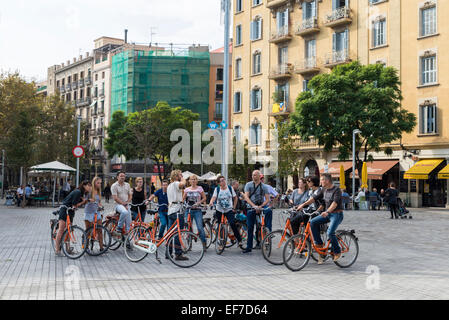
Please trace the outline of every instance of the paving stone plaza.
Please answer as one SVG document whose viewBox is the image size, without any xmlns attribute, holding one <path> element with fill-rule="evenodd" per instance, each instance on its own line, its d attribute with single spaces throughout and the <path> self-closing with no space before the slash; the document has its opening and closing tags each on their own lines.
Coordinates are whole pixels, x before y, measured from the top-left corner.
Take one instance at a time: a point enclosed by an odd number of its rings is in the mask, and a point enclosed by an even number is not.
<svg viewBox="0 0 449 320">
<path fill-rule="evenodd" d="M 355 229 L 359 240 L 360 254 L 356 263 L 350 269 L 341 269 L 329 261 L 321 266 L 312 261 L 302 271 L 293 273 L 284 266 L 274 266 L 265 261 L 259 249 L 246 256 L 241 254 L 239 248 L 226 249 L 221 256 L 216 255 L 212 246 L 206 253 L 202 261 L 191 269 L 178 268 L 168 260 L 162 259 L 161 265 L 151 256 L 138 263 L 128 262 L 122 248 L 99 257 L 84 256 L 77 260 L 70 260 L 65 257 L 55 257 L 50 241 L 50 228 L 51 208 L 21 208 L 0 206 L 0 300 L 16 299 L 81 300 L 136 299 L 248 299 L 252 300 L 267 299 L 449 299 L 449 244 L 448 240 L 449 214 L 447 210 L 435 211 L 412 209 L 413 220 L 390 220 L 388 211 L 348 211 L 339 229 Z M 83 227 L 83 211 L 78 211 L 74 223 Z M 274 228 L 279 228 L 279 211 L 275 210 L 273 220 Z M 111 203 L 105 208 L 112 209 Z"/>
</svg>

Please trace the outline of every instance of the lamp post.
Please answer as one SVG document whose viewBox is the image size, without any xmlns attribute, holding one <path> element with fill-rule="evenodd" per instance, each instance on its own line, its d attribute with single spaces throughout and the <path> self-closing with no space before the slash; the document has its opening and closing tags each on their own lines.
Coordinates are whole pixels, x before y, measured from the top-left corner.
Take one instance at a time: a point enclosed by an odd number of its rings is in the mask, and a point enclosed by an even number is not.
<svg viewBox="0 0 449 320">
<path fill-rule="evenodd" d="M 5 150 L 2 150 L 2 189 L 1 187 L 2 191 L 2 198 L 4 198 L 4 184 L 5 180 L 4 175 L 5 157 Z"/>
<path fill-rule="evenodd" d="M 353 130 L 353 149 L 352 170 L 353 174 L 352 181 L 352 205 L 354 211 L 355 209 L 355 162 L 356 144 L 356 135 L 361 133 L 362 132 L 358 129 L 354 129 L 356 130 Z"/>
<path fill-rule="evenodd" d="M 82 118 L 83 117 L 79 116 L 77 118 L 77 146 L 81 145 L 80 144 L 80 125 Z M 79 174 L 80 160 L 78 157 L 76 160 L 76 185 L 77 189 L 79 185 Z"/>
<path fill-rule="evenodd" d="M 229 123 L 228 119 L 229 99 L 229 44 L 230 38 L 229 40 L 230 15 L 230 11 L 231 5 L 230 0 L 222 0 L 222 10 L 224 13 L 224 65 L 223 70 L 224 76 L 223 109 L 223 121 L 227 124 Z M 222 159 L 221 172 L 224 177 L 228 180 L 228 167 L 227 163 L 228 159 L 228 136 L 226 128 L 222 128 Z"/>
</svg>

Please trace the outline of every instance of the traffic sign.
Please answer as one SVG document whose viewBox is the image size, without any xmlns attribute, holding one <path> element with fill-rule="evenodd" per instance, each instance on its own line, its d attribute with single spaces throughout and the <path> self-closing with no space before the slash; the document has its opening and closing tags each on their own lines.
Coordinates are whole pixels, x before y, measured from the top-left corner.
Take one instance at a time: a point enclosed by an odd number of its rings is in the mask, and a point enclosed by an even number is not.
<svg viewBox="0 0 449 320">
<path fill-rule="evenodd" d="M 76 146 L 72 149 L 72 153 L 75 158 L 80 158 L 84 156 L 85 155 L 85 151 L 83 147 L 81 146 Z"/>
<path fill-rule="evenodd" d="M 208 124 L 208 127 L 213 130 L 217 129 L 218 125 L 215 121 L 212 121 L 212 122 Z"/>
</svg>

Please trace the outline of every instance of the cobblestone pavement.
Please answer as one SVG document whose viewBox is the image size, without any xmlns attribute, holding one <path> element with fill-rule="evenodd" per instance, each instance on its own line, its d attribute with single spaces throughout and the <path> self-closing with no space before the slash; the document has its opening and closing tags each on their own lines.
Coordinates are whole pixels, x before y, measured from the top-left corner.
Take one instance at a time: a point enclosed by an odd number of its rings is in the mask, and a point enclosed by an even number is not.
<svg viewBox="0 0 449 320">
<path fill-rule="evenodd" d="M 51 248 L 49 222 L 52 208 L 37 208 L 25 209 L 0 206 L 0 299 L 401 299 L 449 299 L 449 243 L 448 238 L 449 214 L 420 211 L 414 212 L 412 220 L 389 220 L 389 213 L 383 211 L 369 212 L 345 212 L 345 218 L 340 228 L 355 229 L 359 239 L 360 253 L 357 263 L 348 269 L 340 269 L 330 261 L 320 266 L 312 261 L 300 272 L 291 272 L 284 266 L 274 266 L 264 260 L 260 250 L 255 250 L 248 256 L 243 256 L 237 248 L 226 249 L 222 256 L 216 255 L 212 247 L 197 266 L 189 269 L 180 269 L 164 258 L 161 265 L 151 256 L 138 263 L 128 262 L 122 248 L 99 257 L 84 256 L 75 261 L 55 256 Z M 82 211 L 78 211 L 74 222 L 82 227 Z M 279 227 L 279 212 L 275 212 L 273 220 L 275 228 Z M 373 281 L 378 277 L 371 271 L 379 269 L 379 284 Z M 79 275 L 79 283 L 73 280 Z"/>
</svg>

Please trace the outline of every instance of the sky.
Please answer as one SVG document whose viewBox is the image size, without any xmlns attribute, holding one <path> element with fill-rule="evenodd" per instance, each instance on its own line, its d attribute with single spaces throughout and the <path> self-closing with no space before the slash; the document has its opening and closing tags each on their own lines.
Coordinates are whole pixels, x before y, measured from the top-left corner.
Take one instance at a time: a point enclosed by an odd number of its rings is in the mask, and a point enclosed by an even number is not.
<svg viewBox="0 0 449 320">
<path fill-rule="evenodd" d="M 93 50 L 94 40 L 102 36 L 124 38 L 124 29 L 128 29 L 128 41 L 138 43 L 150 43 L 151 27 L 154 33 L 153 42 L 163 43 L 211 45 L 211 49 L 222 47 L 224 39 L 224 27 L 220 22 L 220 0 L 72 0 L 68 1 L 54 0 L 3 0 L 0 9 L 0 71 L 6 72 L 18 70 L 27 80 L 45 80 L 48 66 L 60 64 Z"/>
</svg>

